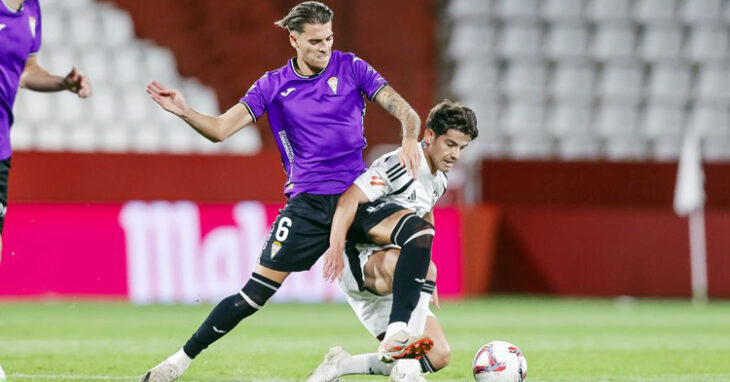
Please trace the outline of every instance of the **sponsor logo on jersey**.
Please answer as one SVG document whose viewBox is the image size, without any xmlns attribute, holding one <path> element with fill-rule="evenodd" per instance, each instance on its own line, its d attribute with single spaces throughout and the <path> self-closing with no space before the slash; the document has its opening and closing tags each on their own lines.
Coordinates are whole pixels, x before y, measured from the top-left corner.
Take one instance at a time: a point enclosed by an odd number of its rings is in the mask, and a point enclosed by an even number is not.
<svg viewBox="0 0 730 382">
<path fill-rule="evenodd" d="M 36 36 L 36 26 L 37 22 L 35 18 L 33 17 L 29 17 L 28 19 L 29 23 L 30 31 L 34 39 Z"/>
<path fill-rule="evenodd" d="M 372 177 L 371 175 L 370 185 L 373 186 L 386 186 L 385 182 L 383 180 L 380 176 L 374 175 Z"/>
<path fill-rule="evenodd" d="M 283 97 L 285 97 L 289 95 L 292 92 L 296 90 L 297 89 L 293 87 L 289 87 L 291 88 L 288 88 L 284 91 L 280 93 Z"/>
<path fill-rule="evenodd" d="M 328 84 L 334 95 L 335 94 L 336 96 L 337 93 L 338 81 L 337 77 L 332 77 L 327 80 L 327 82 Z"/>
<path fill-rule="evenodd" d="M 281 243 L 277 241 L 272 242 L 270 257 L 272 260 L 280 250 L 281 248 Z"/>
</svg>

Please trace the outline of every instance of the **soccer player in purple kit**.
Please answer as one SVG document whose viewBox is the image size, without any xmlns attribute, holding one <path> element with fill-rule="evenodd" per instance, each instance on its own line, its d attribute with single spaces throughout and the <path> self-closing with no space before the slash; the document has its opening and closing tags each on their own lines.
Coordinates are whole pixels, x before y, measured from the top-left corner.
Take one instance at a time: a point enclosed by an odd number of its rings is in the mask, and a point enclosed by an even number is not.
<svg viewBox="0 0 730 382">
<path fill-rule="evenodd" d="M 74 68 L 64 77 L 52 75 L 38 63 L 36 55 L 41 46 L 41 12 L 38 0 L 0 0 L 0 61 L 0 234 L 2 233 L 7 207 L 7 189 L 11 158 L 10 129 L 14 119 L 12 111 L 16 95 L 19 87 L 41 92 L 51 92 L 67 90 L 77 94 L 81 99 L 91 96 L 91 86 L 87 77 Z M 2 245 L 0 240 L 0 255 L 2 250 Z"/>
<path fill-rule="evenodd" d="M 240 102 L 218 117 L 204 115 L 192 109 L 181 94 L 154 81 L 148 84 L 147 93 L 164 109 L 180 117 L 199 133 L 213 142 L 221 141 L 260 118 L 266 111 L 288 180 L 283 188 L 289 202 L 275 220 L 252 276 L 240 291 L 222 300 L 180 350 L 144 374 L 140 381 L 173 381 L 183 373 L 197 355 L 236 326 L 242 320 L 258 311 L 273 295 L 291 272 L 308 270 L 329 247 L 330 226 L 339 197 L 366 168 L 362 151 L 366 144 L 363 129 L 363 118 L 366 98 L 379 104 L 400 121 L 403 129 L 402 149 L 398 161 L 413 178 L 417 176 L 421 158 L 418 136 L 421 122 L 417 114 L 387 83 L 384 78 L 367 63 L 353 54 L 333 50 L 332 11 L 323 3 L 308 1 L 297 5 L 277 24 L 289 32 L 289 41 L 297 55 L 280 68 L 266 73 L 250 88 Z M 344 264 L 340 256 L 335 259 L 341 264 L 333 264 L 331 257 L 325 263 L 325 275 Z"/>
</svg>

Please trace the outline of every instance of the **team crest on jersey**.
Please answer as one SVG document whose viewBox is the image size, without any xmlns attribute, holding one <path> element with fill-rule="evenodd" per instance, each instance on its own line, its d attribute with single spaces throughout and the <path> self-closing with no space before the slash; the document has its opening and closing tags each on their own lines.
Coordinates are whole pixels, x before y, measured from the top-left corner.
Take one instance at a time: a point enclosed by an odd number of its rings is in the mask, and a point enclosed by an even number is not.
<svg viewBox="0 0 730 382">
<path fill-rule="evenodd" d="M 270 257 L 272 260 L 280 250 L 281 248 L 281 243 L 277 241 L 272 242 Z"/>
<path fill-rule="evenodd" d="M 335 94 L 336 96 L 337 93 L 338 81 L 337 77 L 332 77 L 327 80 L 327 82 L 328 84 L 334 95 Z"/>
<path fill-rule="evenodd" d="M 34 39 L 36 36 L 36 26 L 37 22 L 35 18 L 33 17 L 29 17 L 28 19 L 29 23 L 30 31 Z"/>
</svg>

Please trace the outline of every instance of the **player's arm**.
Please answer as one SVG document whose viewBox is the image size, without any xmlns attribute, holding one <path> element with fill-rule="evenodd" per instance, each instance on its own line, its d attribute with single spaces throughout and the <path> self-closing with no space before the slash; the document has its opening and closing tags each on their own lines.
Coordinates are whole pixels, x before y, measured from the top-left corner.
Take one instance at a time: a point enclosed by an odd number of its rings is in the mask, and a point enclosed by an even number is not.
<svg viewBox="0 0 730 382">
<path fill-rule="evenodd" d="M 324 256 L 323 277 L 328 281 L 333 281 L 340 276 L 344 268 L 344 262 L 342 254 L 344 250 L 347 233 L 353 222 L 359 204 L 369 202 L 369 199 L 358 186 L 353 184 L 339 199 L 332 221 L 330 237 L 330 245 Z"/>
<path fill-rule="evenodd" d="M 32 55 L 27 60 L 20 78 L 20 87 L 35 91 L 44 92 L 53 92 L 67 90 L 78 95 L 81 98 L 86 98 L 90 96 L 92 91 L 90 82 L 86 76 L 82 73 L 77 71 L 75 67 L 64 77 L 54 75 L 50 73 L 38 63 L 36 55 Z"/>
<path fill-rule="evenodd" d="M 225 140 L 233 134 L 254 121 L 253 117 L 245 106 L 240 103 L 236 104 L 221 115 L 216 117 L 201 113 L 195 110 L 188 104 L 183 96 L 179 91 L 167 88 L 154 80 L 146 85 L 146 90 L 153 100 L 159 104 L 163 109 L 181 118 L 201 135 L 213 142 L 219 142 Z"/>
<path fill-rule="evenodd" d="M 403 132 L 402 150 L 399 154 L 400 165 L 405 167 L 412 178 L 417 179 L 418 170 L 420 162 L 421 156 L 418 145 L 418 140 L 421 122 L 420 118 L 413 108 L 390 86 L 386 85 L 383 89 L 378 92 L 374 100 L 389 113 L 395 117 L 400 121 Z"/>
</svg>

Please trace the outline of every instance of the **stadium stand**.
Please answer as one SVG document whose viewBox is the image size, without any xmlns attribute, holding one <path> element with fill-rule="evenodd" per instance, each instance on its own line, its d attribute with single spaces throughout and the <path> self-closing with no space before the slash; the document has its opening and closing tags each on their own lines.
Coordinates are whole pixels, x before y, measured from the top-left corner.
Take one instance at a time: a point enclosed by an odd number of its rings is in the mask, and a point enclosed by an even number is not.
<svg viewBox="0 0 730 382">
<path fill-rule="evenodd" d="M 98 152 L 178 153 L 182 154 L 211 153 L 253 154 L 261 149 L 261 139 L 256 128 L 245 129 L 223 143 L 213 145 L 178 120 L 155 105 L 144 91 L 145 84 L 152 78 L 182 91 L 188 101 L 198 110 L 215 115 L 221 112 L 214 91 L 195 79 L 182 77 L 178 72 L 175 58 L 171 51 L 148 41 L 135 38 L 134 27 L 130 15 L 111 4 L 87 0 L 43 1 L 43 44 L 38 61 L 54 73 L 66 73 L 74 64 L 91 78 L 95 93 L 88 101 L 80 102 L 71 94 L 41 94 L 20 90 L 15 106 L 16 121 L 12 129 L 11 138 L 15 150 Z"/>
<path fill-rule="evenodd" d="M 489 122 L 488 135 L 507 147 L 484 138 L 474 143 L 480 148 L 469 154 L 489 157 L 523 159 L 583 159 L 672 161 L 678 159 L 683 133 L 689 128 L 696 128 L 702 133 L 704 154 L 707 160 L 724 161 L 730 159 L 730 58 L 730 1 L 724 0 L 450 0 L 446 11 L 450 32 L 448 59 L 454 66 L 449 90 L 466 104 L 475 106 L 480 122 L 496 118 L 483 113 L 498 113 L 497 123 Z"/>
</svg>

